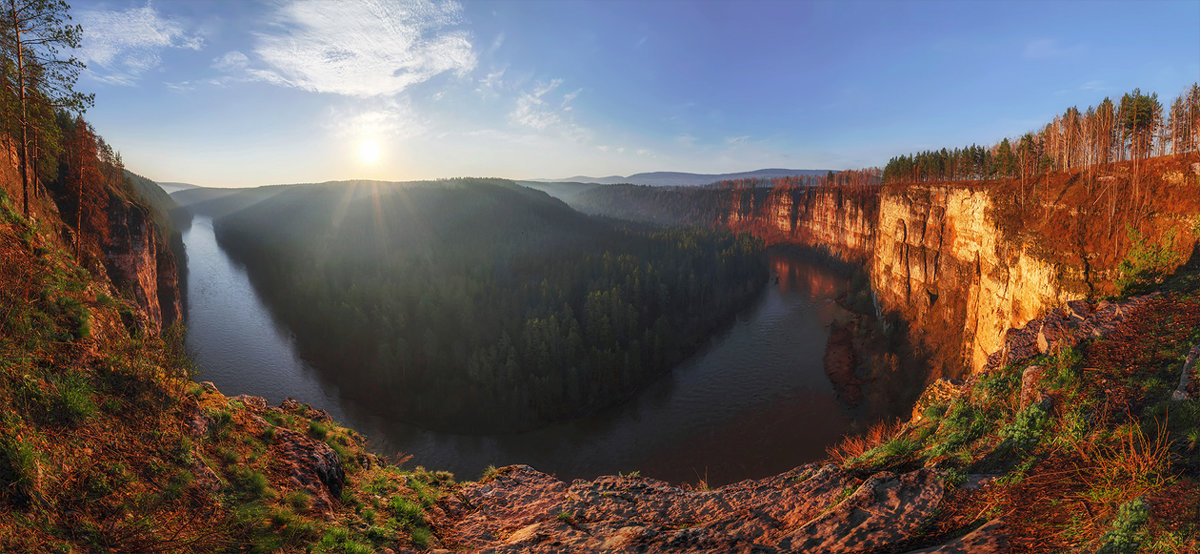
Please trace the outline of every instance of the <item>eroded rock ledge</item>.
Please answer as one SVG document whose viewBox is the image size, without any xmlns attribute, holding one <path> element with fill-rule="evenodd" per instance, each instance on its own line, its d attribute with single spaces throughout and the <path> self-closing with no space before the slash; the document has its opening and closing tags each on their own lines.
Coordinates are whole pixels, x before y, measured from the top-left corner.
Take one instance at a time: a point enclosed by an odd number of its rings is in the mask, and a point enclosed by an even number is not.
<svg viewBox="0 0 1200 554">
<path fill-rule="evenodd" d="M 769 478 L 743 481 L 713 490 L 686 490 L 657 480 L 628 476 L 604 476 L 591 481 L 577 480 L 569 484 L 524 465 L 507 466 L 490 479 L 465 485 L 441 501 L 443 516 L 438 526 L 445 548 L 511 552 L 617 551 L 842 552 L 905 551 L 934 514 L 944 494 L 943 477 L 937 469 L 923 468 L 899 475 L 887 472 L 864 476 L 834 465 L 808 464 Z M 992 525 L 984 536 L 964 537 L 957 542 L 1003 546 L 1002 525 Z"/>
</svg>

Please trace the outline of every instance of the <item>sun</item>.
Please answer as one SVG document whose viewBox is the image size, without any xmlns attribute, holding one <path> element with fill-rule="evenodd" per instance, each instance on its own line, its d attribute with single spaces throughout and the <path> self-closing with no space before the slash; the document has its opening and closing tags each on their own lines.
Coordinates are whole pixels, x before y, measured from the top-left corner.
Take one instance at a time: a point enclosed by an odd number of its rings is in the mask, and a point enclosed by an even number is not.
<svg viewBox="0 0 1200 554">
<path fill-rule="evenodd" d="M 373 164 L 378 161 L 380 154 L 380 149 L 378 143 L 373 140 L 365 140 L 360 144 L 359 151 L 359 156 L 362 162 L 369 164 Z"/>
</svg>

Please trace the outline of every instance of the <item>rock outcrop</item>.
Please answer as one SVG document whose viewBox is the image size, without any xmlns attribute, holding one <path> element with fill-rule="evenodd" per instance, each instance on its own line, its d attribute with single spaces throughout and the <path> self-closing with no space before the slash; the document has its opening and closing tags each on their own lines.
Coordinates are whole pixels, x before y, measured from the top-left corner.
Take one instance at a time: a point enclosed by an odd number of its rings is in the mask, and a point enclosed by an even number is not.
<svg viewBox="0 0 1200 554">
<path fill-rule="evenodd" d="M 163 238 L 166 230 L 158 230 L 148 208 L 113 191 L 108 196 L 103 218 L 97 222 L 97 237 L 106 270 L 115 287 L 135 301 L 156 329 L 182 320 L 182 306 L 178 280 L 179 272 L 175 257 Z"/>
<path fill-rule="evenodd" d="M 1113 331 L 1130 313 L 1159 295 L 1157 293 L 1133 297 L 1123 302 L 1093 301 L 1080 300 L 1067 302 L 1064 306 L 1051 310 L 1041 317 L 1029 321 L 1018 328 L 1009 328 L 1003 335 L 1003 342 L 987 359 L 984 369 L 988 371 L 1027 360 L 1041 354 L 1054 353 L 1073 347 L 1087 339 L 1103 337 Z"/>
<path fill-rule="evenodd" d="M 916 185 L 878 187 L 845 191 L 835 187 L 732 190 L 724 223 L 733 229 L 751 231 L 772 243 L 814 247 L 866 269 L 881 311 L 898 315 L 908 324 L 912 338 L 932 364 L 930 378 L 958 378 L 994 366 L 993 355 L 1005 356 L 1011 350 L 1009 328 L 1019 329 L 1048 310 L 1085 297 L 1098 271 L 1059 260 L 1033 237 L 1009 237 L 1001 231 L 991 190 L 961 186 Z M 1057 340 L 1055 333 L 1072 333 L 1069 313 L 1062 322 L 1046 322 L 1042 346 Z"/>
<path fill-rule="evenodd" d="M 885 472 L 863 477 L 837 466 L 809 464 L 766 479 L 745 481 L 712 490 L 685 490 L 660 481 L 636 477 L 608 476 L 568 484 L 526 466 L 509 466 L 490 479 L 465 485 L 439 503 L 444 515 L 437 529 L 447 548 L 502 551 L 589 551 L 864 552 L 901 549 L 920 533 L 923 525 L 932 517 L 944 494 L 943 477 L 936 469 L 924 468 L 899 475 Z"/>
</svg>

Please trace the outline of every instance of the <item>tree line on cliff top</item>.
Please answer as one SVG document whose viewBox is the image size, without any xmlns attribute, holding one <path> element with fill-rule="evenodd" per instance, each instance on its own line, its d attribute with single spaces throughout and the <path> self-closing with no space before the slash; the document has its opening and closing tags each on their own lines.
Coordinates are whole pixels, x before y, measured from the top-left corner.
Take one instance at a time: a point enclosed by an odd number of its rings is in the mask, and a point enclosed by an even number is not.
<svg viewBox="0 0 1200 554">
<path fill-rule="evenodd" d="M 1156 93 L 1146 94 L 1137 89 L 1125 94 L 1116 102 L 1107 97 L 1095 107 L 1090 106 L 1084 111 L 1071 107 L 1038 130 L 1029 132 L 1014 140 L 1006 138 L 991 147 L 972 145 L 961 148 L 933 150 L 892 157 L 883 170 L 884 182 L 910 182 L 1007 178 L 1027 179 L 1048 171 L 1097 166 L 1112 162 L 1133 161 L 1136 176 L 1140 162 L 1148 157 L 1191 153 L 1200 150 L 1200 84 L 1194 84 L 1173 100 L 1166 111 Z"/>
<path fill-rule="evenodd" d="M 0 6 L 0 139 L 6 153 L 15 152 L 21 183 L 21 208 L 24 216 L 30 216 L 30 200 L 49 196 L 56 204 L 65 222 L 74 227 L 73 247 L 78 257 L 81 239 L 101 231 L 100 219 L 112 190 L 133 197 L 131 185 L 126 181 L 122 158 L 81 115 L 92 105 L 94 96 L 75 90 L 75 84 L 84 66 L 79 59 L 66 53 L 80 46 L 82 27 L 72 23 L 68 5 L 61 0 L 12 0 Z"/>
</svg>

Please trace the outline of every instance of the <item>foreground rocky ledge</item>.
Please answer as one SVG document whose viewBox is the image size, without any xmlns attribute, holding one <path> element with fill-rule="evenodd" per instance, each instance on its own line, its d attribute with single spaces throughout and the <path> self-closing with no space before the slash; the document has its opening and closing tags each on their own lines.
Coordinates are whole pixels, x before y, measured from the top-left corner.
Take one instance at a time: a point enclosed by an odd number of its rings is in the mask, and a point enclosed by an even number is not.
<svg viewBox="0 0 1200 554">
<path fill-rule="evenodd" d="M 512 552 L 614 551 L 847 552 L 906 551 L 916 546 L 912 542 L 933 517 L 944 494 L 943 477 L 937 469 L 924 468 L 898 475 L 886 471 L 863 477 L 837 466 L 809 464 L 769 478 L 743 481 L 713 490 L 686 490 L 649 478 L 609 476 L 567 483 L 523 465 L 508 466 L 489 479 L 465 485 L 441 501 L 442 516 L 438 531 L 445 548 Z M 999 552 L 1007 549 L 1002 524 L 993 523 L 950 544 L 934 547 L 930 552 L 972 548 Z"/>
</svg>

